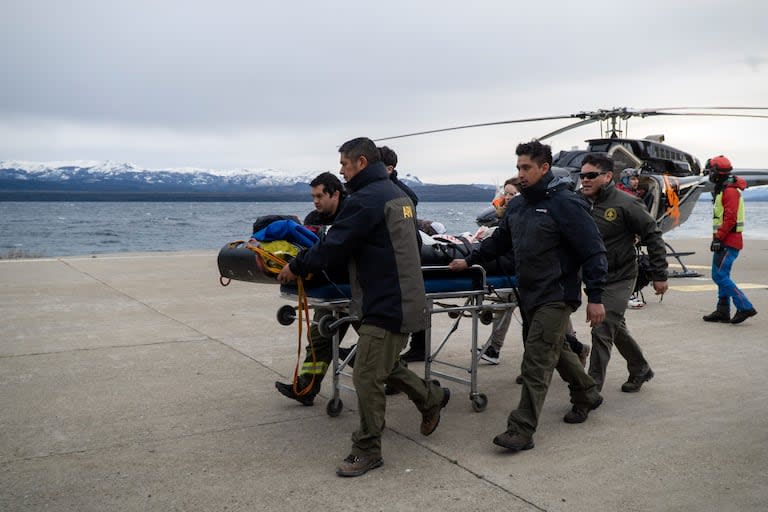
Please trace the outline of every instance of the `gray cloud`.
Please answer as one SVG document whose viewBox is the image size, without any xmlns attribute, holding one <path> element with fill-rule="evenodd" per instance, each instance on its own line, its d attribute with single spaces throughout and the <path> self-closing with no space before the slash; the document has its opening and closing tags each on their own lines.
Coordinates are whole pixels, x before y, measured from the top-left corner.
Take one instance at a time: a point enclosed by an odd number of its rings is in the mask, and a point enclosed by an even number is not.
<svg viewBox="0 0 768 512">
<path fill-rule="evenodd" d="M 647 2 L 625 6 L 612 2 L 549 2 L 535 6 L 516 6 L 511 2 L 390 2 L 375 9 L 360 2 L 205 2 L 73 2 L 35 1 L 0 6 L 0 61 L 5 79 L 0 84 L 0 130 L 13 136 L 0 144 L 0 157 L 39 159 L 82 153 L 77 159 L 110 153 L 109 159 L 127 158 L 145 165 L 233 165 L 295 168 L 316 161 L 318 167 L 335 156 L 317 152 L 358 134 L 384 135 L 455 124 L 563 113 L 612 105 L 665 106 L 705 102 L 767 103 L 764 85 L 750 97 L 730 91 L 742 87 L 736 64 L 743 66 L 745 50 L 768 47 L 764 30 L 768 7 L 752 2 Z M 536 126 L 398 144 L 428 174 L 446 166 L 462 170 L 477 162 L 495 172 L 498 157 L 508 150 L 489 139 L 529 138 L 543 132 Z M 749 80 L 766 83 L 759 61 L 748 70 Z M 479 143 L 481 155 L 471 156 L 472 147 L 456 148 Z"/>
</svg>

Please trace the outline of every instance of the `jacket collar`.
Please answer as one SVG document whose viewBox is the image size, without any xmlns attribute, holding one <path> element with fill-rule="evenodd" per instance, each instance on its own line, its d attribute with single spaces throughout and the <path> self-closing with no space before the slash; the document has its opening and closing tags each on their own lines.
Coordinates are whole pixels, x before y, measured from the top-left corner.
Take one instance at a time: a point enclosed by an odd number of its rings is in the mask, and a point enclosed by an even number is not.
<svg viewBox="0 0 768 512">
<path fill-rule="evenodd" d="M 353 178 L 346 185 L 350 192 L 354 193 L 372 182 L 389 178 L 385 166 L 380 160 L 379 162 L 371 163 L 361 171 Z"/>
<path fill-rule="evenodd" d="M 566 177 L 556 177 L 550 169 L 537 183 L 530 187 L 522 187 L 521 194 L 528 202 L 537 202 L 549 197 L 552 193 L 569 187 L 571 183 L 570 179 Z"/>
</svg>

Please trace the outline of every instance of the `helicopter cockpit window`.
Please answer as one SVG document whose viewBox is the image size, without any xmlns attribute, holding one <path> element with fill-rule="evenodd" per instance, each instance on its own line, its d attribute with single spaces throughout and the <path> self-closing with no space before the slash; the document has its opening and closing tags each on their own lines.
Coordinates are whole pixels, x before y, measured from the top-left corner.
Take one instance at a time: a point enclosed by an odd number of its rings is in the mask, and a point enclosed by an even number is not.
<svg viewBox="0 0 768 512">
<path fill-rule="evenodd" d="M 588 150 L 591 152 L 608 152 L 609 146 L 610 148 L 610 143 L 605 142 L 601 143 L 595 142 L 590 142 L 590 144 Z"/>
</svg>

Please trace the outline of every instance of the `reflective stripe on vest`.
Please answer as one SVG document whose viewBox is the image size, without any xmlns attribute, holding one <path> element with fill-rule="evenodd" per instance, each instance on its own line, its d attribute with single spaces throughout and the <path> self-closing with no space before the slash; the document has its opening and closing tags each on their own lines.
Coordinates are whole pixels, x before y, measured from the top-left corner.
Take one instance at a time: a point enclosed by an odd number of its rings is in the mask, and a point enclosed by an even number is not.
<svg viewBox="0 0 768 512">
<path fill-rule="evenodd" d="M 723 223 L 724 209 L 722 202 L 723 191 L 722 191 L 716 196 L 713 211 L 713 233 L 716 233 L 722 224 Z M 732 231 L 738 233 L 743 232 L 745 216 L 744 207 L 744 199 L 739 191 L 739 201 L 737 213 L 737 221 L 735 226 Z"/>
<path fill-rule="evenodd" d="M 314 363 L 310 361 L 311 362 L 305 362 L 302 364 L 301 373 L 303 375 L 307 374 L 312 375 L 325 375 L 329 365 L 327 363 L 320 361 Z"/>
</svg>

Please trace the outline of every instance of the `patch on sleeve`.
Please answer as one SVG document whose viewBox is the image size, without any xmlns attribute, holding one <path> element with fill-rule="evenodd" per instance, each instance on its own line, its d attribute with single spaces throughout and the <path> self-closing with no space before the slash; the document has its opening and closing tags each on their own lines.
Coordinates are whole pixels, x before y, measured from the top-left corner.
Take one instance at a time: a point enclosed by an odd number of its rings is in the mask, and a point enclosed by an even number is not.
<svg viewBox="0 0 768 512">
<path fill-rule="evenodd" d="M 403 217 L 406 218 L 413 218 L 413 214 L 412 207 L 410 206 L 403 206 Z"/>
</svg>

